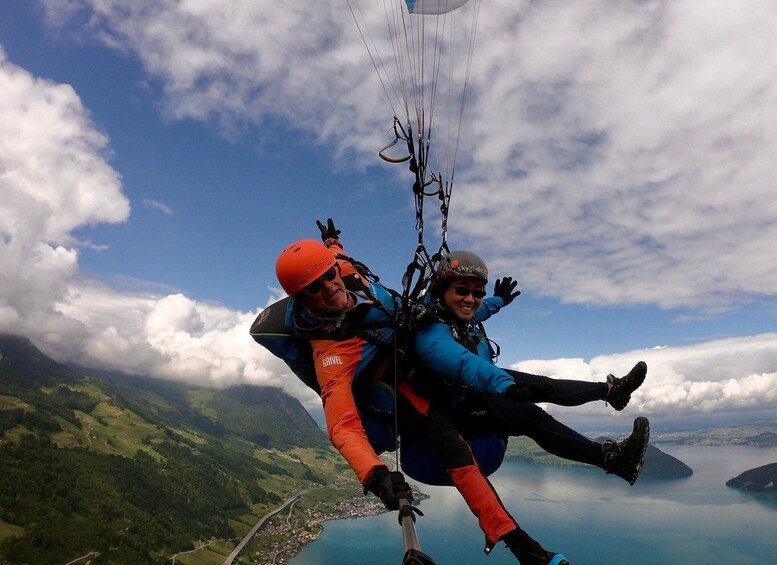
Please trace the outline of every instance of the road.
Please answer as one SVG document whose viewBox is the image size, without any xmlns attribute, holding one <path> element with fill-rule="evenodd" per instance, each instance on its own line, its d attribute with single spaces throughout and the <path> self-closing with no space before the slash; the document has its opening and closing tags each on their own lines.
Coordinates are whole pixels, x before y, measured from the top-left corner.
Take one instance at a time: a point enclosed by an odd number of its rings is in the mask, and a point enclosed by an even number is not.
<svg viewBox="0 0 777 565">
<path fill-rule="evenodd" d="M 225 565 L 232 565 L 260 528 L 271 518 L 288 507 L 301 498 L 302 494 L 314 489 L 305 489 L 307 490 L 296 493 L 286 500 L 282 505 L 266 515 L 259 520 L 228 557 L 224 564 Z"/>
<path fill-rule="evenodd" d="M 92 551 L 81 557 L 75 559 L 71 561 L 64 565 L 73 565 L 78 562 L 90 559 L 93 557 L 96 558 L 100 555 L 98 551 Z"/>
</svg>

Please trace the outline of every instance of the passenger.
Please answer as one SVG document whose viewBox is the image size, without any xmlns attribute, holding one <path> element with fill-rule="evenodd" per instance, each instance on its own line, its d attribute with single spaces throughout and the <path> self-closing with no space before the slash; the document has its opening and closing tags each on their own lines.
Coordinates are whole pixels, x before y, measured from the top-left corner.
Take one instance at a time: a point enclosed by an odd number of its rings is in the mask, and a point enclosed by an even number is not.
<svg viewBox="0 0 777 565">
<path fill-rule="evenodd" d="M 515 290 L 517 283 L 510 278 L 495 281 L 494 297 L 485 299 L 488 268 L 479 256 L 467 251 L 452 251 L 444 257 L 432 280 L 423 321 L 419 322 L 414 341 L 419 373 L 412 381 L 417 390 L 446 413 L 465 438 L 496 432 L 509 436 L 528 436 L 547 452 L 563 458 L 599 467 L 633 484 L 639 476 L 649 438 L 649 421 L 641 416 L 634 420 L 632 434 L 620 443 L 609 440 L 600 443 L 587 438 L 555 419 L 534 402 L 545 402 L 573 406 L 599 400 L 607 402 L 618 411 L 626 407 L 633 392 L 643 383 L 648 367 L 641 360 L 622 379 L 609 375 L 604 383 L 557 379 L 499 368 L 493 363 L 494 352 L 485 332 L 482 322 L 515 299 L 521 293 Z"/>
</svg>

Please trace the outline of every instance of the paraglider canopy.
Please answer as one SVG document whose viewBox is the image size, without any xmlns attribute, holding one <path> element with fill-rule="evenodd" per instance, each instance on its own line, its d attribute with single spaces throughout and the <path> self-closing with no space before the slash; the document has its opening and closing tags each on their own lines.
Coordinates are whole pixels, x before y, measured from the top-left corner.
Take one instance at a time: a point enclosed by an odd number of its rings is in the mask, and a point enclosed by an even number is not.
<svg viewBox="0 0 777 565">
<path fill-rule="evenodd" d="M 396 121 L 390 129 L 407 143 L 411 160 L 411 169 L 422 187 L 435 180 L 442 184 L 451 183 L 461 130 L 479 16 L 480 0 L 385 0 L 381 3 L 346 0 Z M 388 158 L 393 162 L 401 162 L 400 158 Z"/>
<path fill-rule="evenodd" d="M 449 12 L 459 8 L 470 0 L 406 0 L 407 7 L 409 13 L 430 14 L 440 14 Z"/>
</svg>

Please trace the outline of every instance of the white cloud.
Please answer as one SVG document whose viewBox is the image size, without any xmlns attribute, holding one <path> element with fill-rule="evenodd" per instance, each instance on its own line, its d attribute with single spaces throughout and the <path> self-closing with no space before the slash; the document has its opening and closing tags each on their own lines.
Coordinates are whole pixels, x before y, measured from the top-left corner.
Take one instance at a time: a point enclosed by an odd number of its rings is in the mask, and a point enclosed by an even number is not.
<svg viewBox="0 0 777 565">
<path fill-rule="evenodd" d="M 24 244 L 42 239 L 54 244 L 67 245 L 72 243 L 71 231 L 77 226 L 102 222 L 120 222 L 126 220 L 129 213 L 128 201 L 121 195 L 119 174 L 107 164 L 107 137 L 95 128 L 75 91 L 68 85 L 38 79 L 6 60 L 4 53 L 0 50 L 0 78 L 4 102 L 0 109 L 0 163 L 3 173 L 2 229 L 5 236 Z"/>
<path fill-rule="evenodd" d="M 70 233 L 79 226 L 101 222 L 123 222 L 129 214 L 128 200 L 121 194 L 119 175 L 107 162 L 107 138 L 90 123 L 89 114 L 71 87 L 36 78 L 6 59 L 4 51 L 0 51 L 0 188 L 0 328 L 26 333 L 45 331 L 49 324 L 60 324 L 50 305 L 66 293 L 67 283 L 77 272 L 78 243 Z"/>
<path fill-rule="evenodd" d="M 777 58 L 772 30 L 777 23 L 777 7 L 772 3 L 708 2 L 687 1 L 667 3 L 541 2 L 520 13 L 508 10 L 487 24 L 496 38 L 514 34 L 513 41 L 486 43 L 480 57 L 496 70 L 475 104 L 475 158 L 480 176 L 475 183 L 462 183 L 453 208 L 453 225 L 482 240 L 503 265 L 518 264 L 527 287 L 572 302 L 654 304 L 664 307 L 722 307 L 760 294 L 773 295 L 777 289 L 777 258 L 769 249 L 776 235 L 777 163 L 771 157 L 777 147 L 777 130 L 771 125 L 777 117 Z M 514 119 L 503 119 L 507 107 Z"/>
<path fill-rule="evenodd" d="M 146 375 L 219 388 L 239 384 L 248 384 L 280 387 L 310 405 L 318 406 L 317 397 L 279 360 L 253 341 L 249 334 L 249 327 L 259 312 L 237 312 L 221 306 L 198 302 L 179 294 L 163 295 L 125 292 L 118 292 L 99 283 L 83 281 L 77 285 L 71 285 L 66 299 L 57 304 L 57 308 L 64 318 L 81 324 L 85 331 L 64 333 L 53 339 L 50 334 L 41 348 L 60 359 L 85 366 Z"/>
<path fill-rule="evenodd" d="M 634 393 L 628 409 L 630 413 L 642 413 L 657 416 L 685 416 L 702 413 L 717 413 L 741 410 L 777 410 L 777 334 L 771 333 L 748 337 L 721 339 L 684 347 L 664 347 L 596 357 L 587 363 L 583 359 L 529 360 L 515 364 L 513 368 L 521 371 L 548 376 L 598 382 L 603 382 L 608 372 L 622 377 L 639 359 L 648 363 L 648 375 L 643 386 Z M 572 409 L 579 414 L 604 414 L 613 412 L 600 402 Z"/>
<path fill-rule="evenodd" d="M 141 200 L 143 204 L 148 207 L 159 211 L 167 215 L 172 215 L 173 211 L 170 207 L 161 202 L 151 199 L 145 199 L 145 198 Z"/>
<path fill-rule="evenodd" d="M 229 2 L 180 2 L 149 0 L 126 1 L 46 0 L 43 4 L 49 21 L 57 25 L 66 25 L 76 19 L 85 24 L 78 32 L 112 47 L 133 52 L 140 58 L 149 73 L 162 81 L 165 94 L 163 104 L 166 115 L 177 119 L 188 118 L 217 121 L 228 131 L 247 124 L 278 120 L 313 131 L 323 137 L 343 124 L 353 126 L 361 121 L 333 113 L 344 103 L 359 111 L 357 87 L 365 80 L 363 54 L 353 42 L 358 37 L 345 3 L 335 5 L 321 2 L 288 3 L 281 7 L 269 0 Z M 338 143 L 349 145 L 360 143 L 359 136 L 340 134 Z"/>
</svg>

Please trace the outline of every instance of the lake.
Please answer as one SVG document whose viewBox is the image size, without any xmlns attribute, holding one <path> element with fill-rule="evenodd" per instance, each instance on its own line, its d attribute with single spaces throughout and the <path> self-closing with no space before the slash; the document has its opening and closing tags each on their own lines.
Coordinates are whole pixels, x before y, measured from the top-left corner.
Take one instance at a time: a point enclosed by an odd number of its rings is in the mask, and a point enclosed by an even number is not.
<svg viewBox="0 0 777 565">
<path fill-rule="evenodd" d="M 549 549 L 564 553 L 573 565 L 627 564 L 632 565 L 718 565 L 772 564 L 777 558 L 777 499 L 725 487 L 725 481 L 749 469 L 777 461 L 777 448 L 736 447 L 660 446 L 660 449 L 684 461 L 695 471 L 692 477 L 681 479 L 660 479 L 642 476 L 632 488 L 623 480 L 593 468 L 565 468 L 523 463 L 506 463 L 490 478 L 510 512 L 527 532 Z M 418 518 L 416 525 L 422 549 L 440 564 L 476 564 L 491 565 L 517 563 L 502 543 L 487 557 L 481 552 L 485 541 L 475 519 L 454 489 L 419 485 L 430 497 L 419 505 L 425 515 Z M 396 565 L 402 562 L 403 542 L 395 512 L 372 517 L 327 522 L 321 539 L 307 547 L 290 562 L 294 565 L 353 564 Z"/>
</svg>

